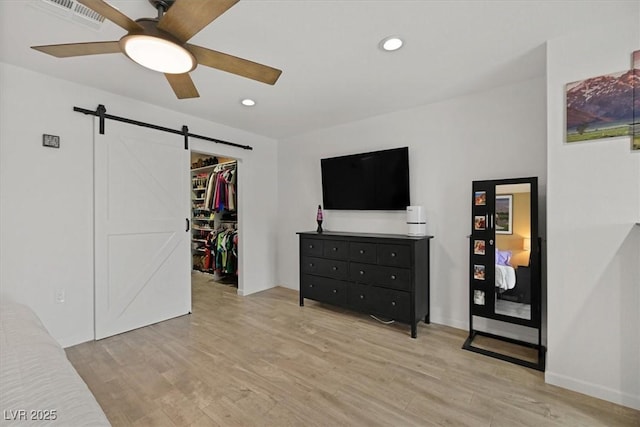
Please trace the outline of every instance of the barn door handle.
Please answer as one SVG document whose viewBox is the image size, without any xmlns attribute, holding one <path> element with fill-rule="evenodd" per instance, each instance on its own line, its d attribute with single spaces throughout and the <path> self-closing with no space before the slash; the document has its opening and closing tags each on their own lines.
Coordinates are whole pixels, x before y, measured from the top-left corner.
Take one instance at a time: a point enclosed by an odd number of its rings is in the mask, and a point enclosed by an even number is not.
<svg viewBox="0 0 640 427">
<path fill-rule="evenodd" d="M 190 220 L 187 218 L 185 218 L 186 222 L 186 230 L 184 231 L 188 232 L 190 229 Z"/>
</svg>

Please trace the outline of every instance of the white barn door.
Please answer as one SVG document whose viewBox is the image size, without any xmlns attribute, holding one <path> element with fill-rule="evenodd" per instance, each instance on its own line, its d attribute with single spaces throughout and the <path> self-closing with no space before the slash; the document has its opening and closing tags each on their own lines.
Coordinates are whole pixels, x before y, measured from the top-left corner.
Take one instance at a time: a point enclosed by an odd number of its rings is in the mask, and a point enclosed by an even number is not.
<svg viewBox="0 0 640 427">
<path fill-rule="evenodd" d="M 182 136 L 108 120 L 105 125 L 105 135 L 94 132 L 95 193 L 95 338 L 100 339 L 189 313 L 191 309 L 190 252 L 190 232 L 186 232 L 189 215 L 190 184 L 189 179 L 189 151 L 184 149 L 184 140 Z"/>
</svg>

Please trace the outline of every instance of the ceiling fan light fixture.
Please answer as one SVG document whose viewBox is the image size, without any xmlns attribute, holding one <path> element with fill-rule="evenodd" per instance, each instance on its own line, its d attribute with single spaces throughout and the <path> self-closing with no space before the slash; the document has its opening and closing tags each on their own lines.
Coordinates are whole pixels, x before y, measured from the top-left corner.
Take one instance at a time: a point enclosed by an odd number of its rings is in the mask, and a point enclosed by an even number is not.
<svg viewBox="0 0 640 427">
<path fill-rule="evenodd" d="M 241 100 L 241 104 L 244 106 L 248 107 L 252 107 L 256 105 L 256 103 L 253 99 L 247 98 Z"/>
<path fill-rule="evenodd" d="M 397 36 L 391 36 L 384 38 L 379 44 L 380 48 L 385 51 L 395 51 L 401 48 L 403 44 L 403 40 Z"/>
<path fill-rule="evenodd" d="M 178 44 L 170 40 L 161 37 L 141 34 L 128 34 L 121 39 L 121 46 L 126 55 L 135 62 L 151 70 L 168 74 L 181 74 L 186 73 L 194 69 L 197 64 L 195 57 L 186 49 Z"/>
</svg>

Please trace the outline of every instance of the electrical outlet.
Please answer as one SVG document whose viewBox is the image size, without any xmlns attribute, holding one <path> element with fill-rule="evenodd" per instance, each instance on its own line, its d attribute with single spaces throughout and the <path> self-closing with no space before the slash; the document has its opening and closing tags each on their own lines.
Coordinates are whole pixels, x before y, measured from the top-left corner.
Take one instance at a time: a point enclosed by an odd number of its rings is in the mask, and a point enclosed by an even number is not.
<svg viewBox="0 0 640 427">
<path fill-rule="evenodd" d="M 61 304 L 65 302 L 65 290 L 63 289 L 56 289 L 55 292 L 55 300 L 56 302 Z"/>
</svg>

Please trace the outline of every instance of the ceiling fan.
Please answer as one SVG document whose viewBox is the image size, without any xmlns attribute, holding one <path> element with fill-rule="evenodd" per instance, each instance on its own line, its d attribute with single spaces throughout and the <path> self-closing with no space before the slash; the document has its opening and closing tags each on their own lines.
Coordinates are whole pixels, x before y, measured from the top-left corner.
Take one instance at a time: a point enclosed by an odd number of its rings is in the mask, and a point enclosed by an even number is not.
<svg viewBox="0 0 640 427">
<path fill-rule="evenodd" d="M 142 18 L 134 21 L 103 0 L 76 0 L 126 30 L 127 34 L 118 41 L 94 42 L 33 46 L 34 49 L 59 58 L 114 53 L 123 53 L 135 62 L 147 68 L 164 73 L 176 96 L 180 99 L 200 97 L 189 73 L 199 64 L 272 85 L 276 82 L 282 72 L 281 70 L 196 45 L 186 43 L 189 39 L 238 2 L 240 0 L 148 0 L 157 10 L 157 18 Z"/>
</svg>

